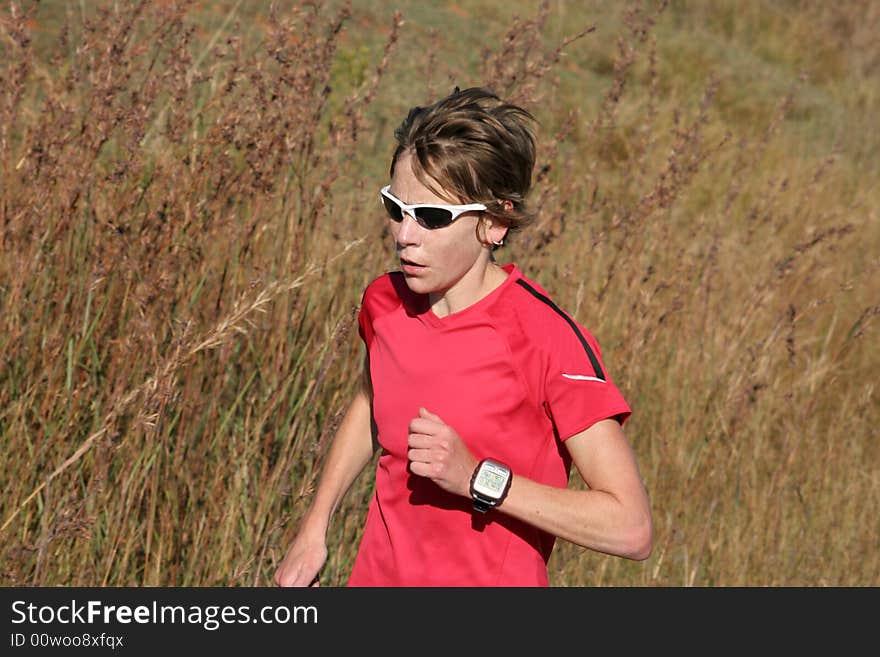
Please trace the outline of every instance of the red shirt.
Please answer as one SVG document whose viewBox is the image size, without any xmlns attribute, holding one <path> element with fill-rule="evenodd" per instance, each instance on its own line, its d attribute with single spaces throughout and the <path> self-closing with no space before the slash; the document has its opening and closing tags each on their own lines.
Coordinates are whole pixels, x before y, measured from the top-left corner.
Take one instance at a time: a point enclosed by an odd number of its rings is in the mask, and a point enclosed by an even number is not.
<svg viewBox="0 0 880 657">
<path fill-rule="evenodd" d="M 603 367 L 599 347 L 594 338 L 552 302 L 545 291 L 511 264 L 504 267 L 509 277 L 487 296 L 462 311 L 440 318 L 429 307 L 427 296 L 410 292 L 401 273 L 384 274 L 366 288 L 359 317 L 359 332 L 368 350 L 374 396 L 373 411 L 382 450 L 377 465 L 375 491 L 348 586 L 548 586 L 547 563 L 556 537 L 493 509 L 484 515 L 473 510 L 471 499 L 445 492 L 431 480 L 408 472 L 407 427 L 421 405 L 455 429 L 478 460 L 489 456 L 510 465 L 513 474 L 558 487 L 568 486 L 571 459 L 562 442 L 602 419 L 615 417 L 623 424 L 631 410 Z"/>
</svg>

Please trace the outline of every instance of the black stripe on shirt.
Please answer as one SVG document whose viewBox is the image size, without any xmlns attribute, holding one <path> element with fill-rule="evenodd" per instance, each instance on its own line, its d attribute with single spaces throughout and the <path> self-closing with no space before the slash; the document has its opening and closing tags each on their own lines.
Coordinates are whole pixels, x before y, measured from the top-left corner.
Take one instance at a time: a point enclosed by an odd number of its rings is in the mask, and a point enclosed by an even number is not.
<svg viewBox="0 0 880 657">
<path fill-rule="evenodd" d="M 549 298 L 538 291 L 522 279 L 517 279 L 516 282 L 536 298 L 547 305 L 567 322 L 574 332 L 584 349 L 591 363 L 597 377 L 605 382 L 606 378 L 598 359 L 580 330 L 576 323 Z"/>
</svg>

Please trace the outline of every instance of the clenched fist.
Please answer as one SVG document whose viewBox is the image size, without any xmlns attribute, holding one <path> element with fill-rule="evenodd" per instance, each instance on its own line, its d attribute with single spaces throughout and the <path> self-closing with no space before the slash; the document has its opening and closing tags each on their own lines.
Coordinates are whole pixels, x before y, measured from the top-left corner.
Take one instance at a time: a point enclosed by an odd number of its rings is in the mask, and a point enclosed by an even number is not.
<svg viewBox="0 0 880 657">
<path fill-rule="evenodd" d="M 410 469 L 413 474 L 429 478 L 445 491 L 464 496 L 469 496 L 470 478 L 478 462 L 454 428 L 444 422 L 440 417 L 420 406 L 418 417 L 412 419 L 409 424 L 408 443 L 408 458 L 410 462 Z"/>
</svg>

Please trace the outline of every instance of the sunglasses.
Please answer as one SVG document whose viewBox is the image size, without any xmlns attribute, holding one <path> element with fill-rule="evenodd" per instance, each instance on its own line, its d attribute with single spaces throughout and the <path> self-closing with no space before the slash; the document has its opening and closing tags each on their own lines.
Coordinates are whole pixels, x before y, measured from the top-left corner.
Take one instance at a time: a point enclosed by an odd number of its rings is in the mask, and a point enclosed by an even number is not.
<svg viewBox="0 0 880 657">
<path fill-rule="evenodd" d="M 413 217 L 418 224 L 427 229 L 432 230 L 448 226 L 463 213 L 474 211 L 484 211 L 488 208 L 482 204 L 452 205 L 424 204 L 407 205 L 398 199 L 390 193 L 390 184 L 380 190 L 381 200 L 390 218 L 396 222 L 402 222 L 404 213 Z"/>
</svg>

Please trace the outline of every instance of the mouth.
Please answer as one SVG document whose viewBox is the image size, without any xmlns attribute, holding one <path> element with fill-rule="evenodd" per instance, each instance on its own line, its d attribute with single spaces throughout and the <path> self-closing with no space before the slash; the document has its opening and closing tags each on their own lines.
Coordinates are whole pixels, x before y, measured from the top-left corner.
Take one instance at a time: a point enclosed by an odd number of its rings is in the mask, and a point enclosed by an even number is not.
<svg viewBox="0 0 880 657">
<path fill-rule="evenodd" d="M 399 255 L 399 259 L 402 269 L 405 274 L 417 274 L 423 271 L 426 267 L 425 265 L 416 262 L 405 258 Z"/>
</svg>

